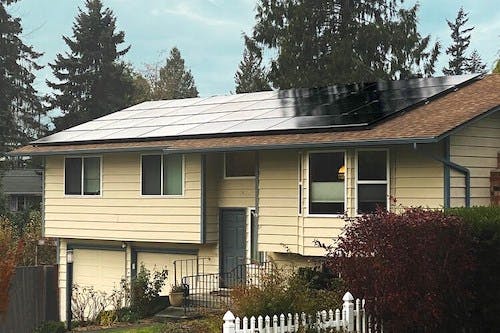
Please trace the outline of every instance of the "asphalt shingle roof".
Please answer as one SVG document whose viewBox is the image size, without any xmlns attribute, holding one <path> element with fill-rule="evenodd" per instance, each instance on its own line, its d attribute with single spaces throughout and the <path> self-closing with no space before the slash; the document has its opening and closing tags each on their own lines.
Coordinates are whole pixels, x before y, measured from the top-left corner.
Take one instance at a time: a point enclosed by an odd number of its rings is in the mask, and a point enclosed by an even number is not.
<svg viewBox="0 0 500 333">
<path fill-rule="evenodd" d="M 392 117 L 368 127 L 346 130 L 319 129 L 316 131 L 304 133 L 287 133 L 265 134 L 255 133 L 247 134 L 229 133 L 222 137 L 179 137 L 173 138 L 141 141 L 135 140 L 126 140 L 118 142 L 91 143 L 65 143 L 54 145 L 47 145 L 34 143 L 18 149 L 11 154 L 18 155 L 47 155 L 54 154 L 124 150 L 133 151 L 163 149 L 186 151 L 222 150 L 235 149 L 261 149 L 284 146 L 312 146 L 325 144 L 332 145 L 353 145 L 406 142 L 435 142 L 461 126 L 481 117 L 500 110 L 500 74 L 491 74 L 469 84 L 430 101 L 423 105 L 398 113 Z"/>
</svg>

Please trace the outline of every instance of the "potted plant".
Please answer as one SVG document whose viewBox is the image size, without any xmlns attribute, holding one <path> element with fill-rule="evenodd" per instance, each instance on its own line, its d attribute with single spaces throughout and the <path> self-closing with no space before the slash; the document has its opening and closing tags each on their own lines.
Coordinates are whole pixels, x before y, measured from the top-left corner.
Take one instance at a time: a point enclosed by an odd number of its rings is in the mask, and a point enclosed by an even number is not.
<svg viewBox="0 0 500 333">
<path fill-rule="evenodd" d="M 169 294 L 169 299 L 171 306 L 175 306 L 178 307 L 183 305 L 184 298 L 185 294 L 186 296 L 187 290 L 186 286 L 182 285 L 172 285 L 170 295 Z"/>
</svg>

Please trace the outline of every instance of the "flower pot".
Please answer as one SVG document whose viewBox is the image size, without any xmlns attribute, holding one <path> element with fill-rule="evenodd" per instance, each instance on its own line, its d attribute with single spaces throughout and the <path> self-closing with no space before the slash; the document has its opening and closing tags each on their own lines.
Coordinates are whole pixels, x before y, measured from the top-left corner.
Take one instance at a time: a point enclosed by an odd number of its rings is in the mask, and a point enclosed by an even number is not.
<svg viewBox="0 0 500 333">
<path fill-rule="evenodd" d="M 170 305 L 173 306 L 179 307 L 183 305 L 184 296 L 184 292 L 182 291 L 179 291 L 175 292 L 171 292 L 169 296 Z"/>
</svg>

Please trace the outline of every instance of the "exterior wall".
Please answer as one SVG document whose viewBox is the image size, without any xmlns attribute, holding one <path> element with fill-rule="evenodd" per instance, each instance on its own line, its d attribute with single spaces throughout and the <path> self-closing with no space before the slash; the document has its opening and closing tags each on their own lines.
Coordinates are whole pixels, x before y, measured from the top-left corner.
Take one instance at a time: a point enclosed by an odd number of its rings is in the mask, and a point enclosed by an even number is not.
<svg viewBox="0 0 500 333">
<path fill-rule="evenodd" d="M 101 196 L 64 196 L 64 156 L 47 157 L 45 188 L 45 231 L 47 237 L 113 240 L 194 243 L 200 243 L 200 154 L 185 155 L 184 164 L 185 171 L 184 188 L 184 196 L 177 197 L 141 196 L 140 171 L 140 154 L 136 153 L 102 155 L 102 179 Z"/>
<path fill-rule="evenodd" d="M 444 146 L 441 144 L 427 144 L 425 145 L 418 145 L 416 149 L 409 145 L 391 147 L 390 153 L 391 159 L 391 196 L 397 200 L 394 209 L 399 210 L 403 207 L 410 207 L 441 208 L 444 206 L 444 169 L 442 163 L 432 157 L 438 157 L 442 158 L 444 153 Z"/>
<path fill-rule="evenodd" d="M 330 245 L 342 232 L 345 222 L 342 216 L 332 216 L 312 215 L 308 213 L 308 175 L 308 153 L 313 151 L 286 150 L 286 151 L 260 152 L 259 207 L 259 250 L 277 253 L 291 252 L 307 256 L 321 256 L 325 254 L 324 249 L 316 246 L 315 240 Z M 397 203 L 390 208 L 396 210 L 411 206 L 420 206 L 432 208 L 441 208 L 444 204 L 443 164 L 432 157 L 442 157 L 444 147 L 440 144 L 434 145 L 420 145 L 417 150 L 410 146 L 377 147 L 381 149 L 389 149 L 389 192 L 391 197 L 396 198 Z M 346 164 L 346 211 L 349 217 L 356 216 L 356 148 L 333 150 L 345 152 Z M 302 203 L 302 213 L 299 214 L 298 194 L 299 180 L 303 188 Z M 302 168 L 299 174 L 299 159 L 301 159 Z"/>
<path fill-rule="evenodd" d="M 259 192 L 259 218 L 258 222 L 259 226 L 258 235 L 259 250 L 263 251 L 286 252 L 287 250 L 297 253 L 301 251 L 299 240 L 302 236 L 301 222 L 298 215 L 298 160 L 299 156 L 298 151 L 284 150 L 286 151 L 265 151 L 260 153 Z"/>
<path fill-rule="evenodd" d="M 463 129 L 450 137 L 450 160 L 469 169 L 471 178 L 471 205 L 490 205 L 490 171 L 497 168 L 497 157 L 500 150 L 500 113 L 498 112 Z M 465 205 L 465 191 L 464 176 L 458 172 L 451 170 L 451 201 L 450 203 L 452 207 Z"/>
</svg>

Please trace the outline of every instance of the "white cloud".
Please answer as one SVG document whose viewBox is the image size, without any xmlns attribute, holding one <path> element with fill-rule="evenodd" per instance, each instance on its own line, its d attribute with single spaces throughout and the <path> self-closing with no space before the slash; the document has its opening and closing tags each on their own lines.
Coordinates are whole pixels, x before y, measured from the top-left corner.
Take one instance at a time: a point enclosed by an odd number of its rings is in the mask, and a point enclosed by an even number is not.
<svg viewBox="0 0 500 333">
<path fill-rule="evenodd" d="M 224 26 L 237 25 L 237 23 L 229 20 L 220 19 L 208 16 L 206 16 L 196 12 L 193 8 L 188 5 L 184 3 L 181 3 L 172 8 L 166 8 L 160 9 L 156 8 L 151 10 L 151 14 L 155 16 L 159 16 L 163 14 L 168 14 L 183 17 L 188 19 L 194 21 L 207 25 L 212 26 Z"/>
</svg>

